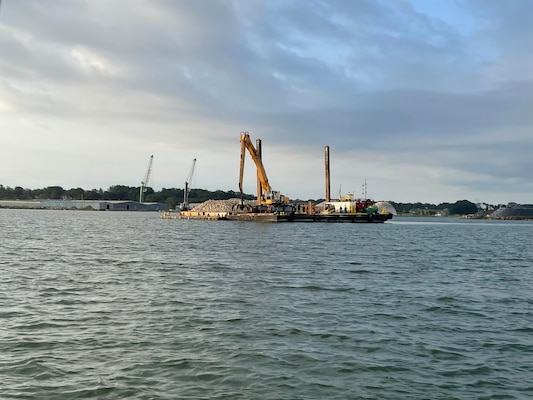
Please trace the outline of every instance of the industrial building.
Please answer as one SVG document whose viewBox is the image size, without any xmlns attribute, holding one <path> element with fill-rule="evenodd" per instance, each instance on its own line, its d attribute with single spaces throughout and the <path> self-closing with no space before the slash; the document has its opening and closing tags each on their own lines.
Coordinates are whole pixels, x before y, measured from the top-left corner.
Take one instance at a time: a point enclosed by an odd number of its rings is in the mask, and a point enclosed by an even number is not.
<svg viewBox="0 0 533 400">
<path fill-rule="evenodd" d="M 104 200 L 35 200 L 31 201 L 0 201 L 0 207 L 9 208 L 55 209 L 78 209 L 104 211 L 164 211 L 168 210 L 168 206 L 162 203 L 150 202 L 122 201 Z"/>
</svg>

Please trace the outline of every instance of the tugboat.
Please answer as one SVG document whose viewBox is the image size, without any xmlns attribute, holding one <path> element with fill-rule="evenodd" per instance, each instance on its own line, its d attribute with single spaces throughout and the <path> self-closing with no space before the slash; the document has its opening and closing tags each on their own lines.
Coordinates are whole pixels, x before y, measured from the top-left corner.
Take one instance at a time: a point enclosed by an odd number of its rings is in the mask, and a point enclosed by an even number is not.
<svg viewBox="0 0 533 400">
<path fill-rule="evenodd" d="M 317 207 L 321 210 L 315 214 L 315 220 L 321 222 L 351 222 L 374 223 L 382 223 L 392 218 L 395 212 L 393 206 L 385 202 L 375 202 L 369 199 L 362 200 L 356 198 L 351 192 L 344 196 L 339 196 L 339 200 L 334 200 L 326 201 Z"/>
<path fill-rule="evenodd" d="M 329 158 L 330 160 L 329 146 L 325 146 L 325 151 L 326 195 L 325 202 L 317 206 L 317 211 L 320 211 L 315 216 L 315 221 L 334 222 L 373 222 L 382 223 L 392 218 L 396 211 L 391 204 L 384 202 L 375 202 L 367 198 L 367 185 L 365 180 L 363 187 L 363 200 L 355 198 L 354 193 L 349 193 L 345 196 L 339 195 L 339 200 L 332 200 L 330 197 L 330 167 Z"/>
</svg>

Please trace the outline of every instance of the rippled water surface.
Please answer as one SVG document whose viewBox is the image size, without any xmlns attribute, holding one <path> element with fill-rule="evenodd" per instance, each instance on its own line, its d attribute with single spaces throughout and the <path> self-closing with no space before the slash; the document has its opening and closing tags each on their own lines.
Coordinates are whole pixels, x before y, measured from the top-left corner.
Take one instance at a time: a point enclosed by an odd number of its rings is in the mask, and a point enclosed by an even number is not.
<svg viewBox="0 0 533 400">
<path fill-rule="evenodd" d="M 0 210 L 0 399 L 533 399 L 533 223 L 399 218 L 384 224 L 264 224 L 247 222 L 163 220 L 155 213 Z"/>
</svg>

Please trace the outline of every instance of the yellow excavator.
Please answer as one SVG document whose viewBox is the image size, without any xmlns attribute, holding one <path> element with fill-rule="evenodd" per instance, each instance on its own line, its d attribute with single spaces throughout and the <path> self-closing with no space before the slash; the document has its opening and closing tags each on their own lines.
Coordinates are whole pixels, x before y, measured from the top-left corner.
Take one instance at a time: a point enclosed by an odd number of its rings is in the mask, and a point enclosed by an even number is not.
<svg viewBox="0 0 533 400">
<path fill-rule="evenodd" d="M 239 187 L 241 195 L 241 210 L 246 209 L 243 205 L 243 189 L 242 185 L 243 179 L 246 150 L 248 151 L 256 166 L 257 170 L 257 174 L 261 188 L 261 192 L 258 201 L 258 206 L 254 211 L 268 212 L 283 211 L 287 211 L 287 207 L 289 203 L 289 199 L 287 196 L 281 195 L 279 191 L 272 190 L 264 167 L 261 158 L 259 151 L 254 146 L 247 131 L 242 131 L 240 137 L 240 146 L 241 150 L 240 155 L 240 164 Z"/>
</svg>

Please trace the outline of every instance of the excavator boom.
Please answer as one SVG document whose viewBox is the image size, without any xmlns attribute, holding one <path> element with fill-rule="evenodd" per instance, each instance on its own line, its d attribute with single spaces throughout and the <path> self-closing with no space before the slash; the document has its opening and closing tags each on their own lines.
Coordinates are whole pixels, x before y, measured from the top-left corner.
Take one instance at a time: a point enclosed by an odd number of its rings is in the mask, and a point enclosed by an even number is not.
<svg viewBox="0 0 533 400">
<path fill-rule="evenodd" d="M 259 179 L 263 193 L 270 192 L 272 189 L 268 181 L 267 175 L 261 159 L 249 136 L 248 132 L 241 132 L 240 141 L 241 147 L 240 164 L 239 187 L 242 195 L 243 191 L 242 184 L 244 171 L 245 155 L 247 149 L 256 166 L 258 174 Z"/>
<path fill-rule="evenodd" d="M 263 204 L 271 204 L 283 202 L 284 203 L 288 203 L 288 197 L 280 195 L 278 191 L 273 191 L 269 183 L 267 175 L 260 156 L 257 150 L 254 146 L 247 131 L 242 131 L 240 138 L 240 146 L 241 148 L 240 161 L 239 187 L 242 199 L 243 193 L 243 189 L 242 185 L 243 179 L 246 150 L 249 152 L 257 168 L 257 174 L 261 187 L 261 191 L 262 193 L 260 201 Z"/>
</svg>

